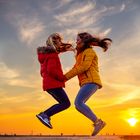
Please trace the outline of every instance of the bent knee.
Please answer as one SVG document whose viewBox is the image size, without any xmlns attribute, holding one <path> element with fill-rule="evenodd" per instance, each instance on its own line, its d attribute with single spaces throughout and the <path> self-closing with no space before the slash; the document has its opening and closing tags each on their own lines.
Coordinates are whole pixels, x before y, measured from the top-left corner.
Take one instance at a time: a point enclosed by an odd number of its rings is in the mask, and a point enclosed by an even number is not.
<svg viewBox="0 0 140 140">
<path fill-rule="evenodd" d="M 71 105 L 70 100 L 68 103 L 67 101 L 66 108 L 69 108 Z"/>
<path fill-rule="evenodd" d="M 62 103 L 62 105 L 64 108 L 65 109 L 69 108 L 71 105 L 70 101 L 69 101 Z"/>
</svg>

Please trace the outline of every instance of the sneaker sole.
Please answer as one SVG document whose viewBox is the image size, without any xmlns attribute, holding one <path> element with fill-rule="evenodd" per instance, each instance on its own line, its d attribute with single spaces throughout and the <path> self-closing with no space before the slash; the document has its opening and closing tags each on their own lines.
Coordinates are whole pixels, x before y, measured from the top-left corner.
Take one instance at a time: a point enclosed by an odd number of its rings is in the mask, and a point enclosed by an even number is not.
<svg viewBox="0 0 140 140">
<path fill-rule="evenodd" d="M 41 117 L 37 115 L 36 116 L 41 122 L 42 123 L 49 128 L 52 129 L 52 126 L 51 126 L 43 121 Z"/>
<path fill-rule="evenodd" d="M 106 125 L 105 121 L 102 126 L 95 134 L 93 132 L 92 136 L 94 136 L 98 134 Z"/>
</svg>

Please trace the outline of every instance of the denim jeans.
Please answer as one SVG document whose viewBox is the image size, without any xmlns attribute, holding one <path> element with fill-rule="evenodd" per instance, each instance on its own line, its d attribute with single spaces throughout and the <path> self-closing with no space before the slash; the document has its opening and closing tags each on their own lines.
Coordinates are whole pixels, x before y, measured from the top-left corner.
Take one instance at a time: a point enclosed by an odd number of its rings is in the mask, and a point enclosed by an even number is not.
<svg viewBox="0 0 140 140">
<path fill-rule="evenodd" d="M 75 100 L 75 106 L 77 110 L 88 118 L 93 122 L 95 122 L 97 119 L 96 115 L 92 112 L 92 111 L 85 103 L 96 91 L 99 87 L 97 84 L 92 83 L 88 83 L 86 84 L 81 87 Z"/>
<path fill-rule="evenodd" d="M 53 89 L 50 89 L 46 91 L 51 95 L 52 95 L 52 97 L 58 101 L 58 104 L 56 104 L 52 106 L 48 109 L 45 111 L 44 112 L 48 117 L 53 116 L 53 115 L 62 111 L 70 107 L 70 102 L 68 97 L 63 88 L 57 88 Z"/>
</svg>

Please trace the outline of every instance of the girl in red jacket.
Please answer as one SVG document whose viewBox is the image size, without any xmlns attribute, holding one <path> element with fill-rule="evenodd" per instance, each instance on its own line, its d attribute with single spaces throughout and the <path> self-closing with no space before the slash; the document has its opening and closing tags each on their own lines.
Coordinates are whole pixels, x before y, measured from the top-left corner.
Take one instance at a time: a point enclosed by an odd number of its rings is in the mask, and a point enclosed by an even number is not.
<svg viewBox="0 0 140 140">
<path fill-rule="evenodd" d="M 62 43 L 60 35 L 58 33 L 54 33 L 48 37 L 48 39 L 46 42 L 46 46 L 42 47 L 38 47 L 37 50 L 38 55 L 38 59 L 40 63 L 41 68 L 40 73 L 42 77 L 43 81 L 43 90 L 48 92 L 54 99 L 58 101 L 58 104 L 56 104 L 52 106 L 48 109 L 42 112 L 35 116 L 43 123 L 43 124 L 52 129 L 52 126 L 50 122 L 50 117 L 57 113 L 58 113 L 70 107 L 70 103 L 69 99 L 64 90 L 63 87 L 65 87 L 65 83 L 64 82 L 65 78 L 63 74 L 60 61 L 58 55 L 60 52 L 64 52 L 68 50 L 66 49 L 72 47 L 71 44 Z"/>
</svg>

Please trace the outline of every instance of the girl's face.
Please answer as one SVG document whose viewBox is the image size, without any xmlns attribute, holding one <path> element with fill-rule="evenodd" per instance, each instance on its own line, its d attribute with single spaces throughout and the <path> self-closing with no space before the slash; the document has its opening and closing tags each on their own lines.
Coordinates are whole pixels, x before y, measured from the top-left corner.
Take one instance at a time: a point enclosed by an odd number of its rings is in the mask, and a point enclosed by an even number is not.
<svg viewBox="0 0 140 140">
<path fill-rule="evenodd" d="M 77 48 L 82 48 L 84 44 L 82 40 L 78 35 L 77 38 L 77 42 L 76 40 Z"/>
</svg>

